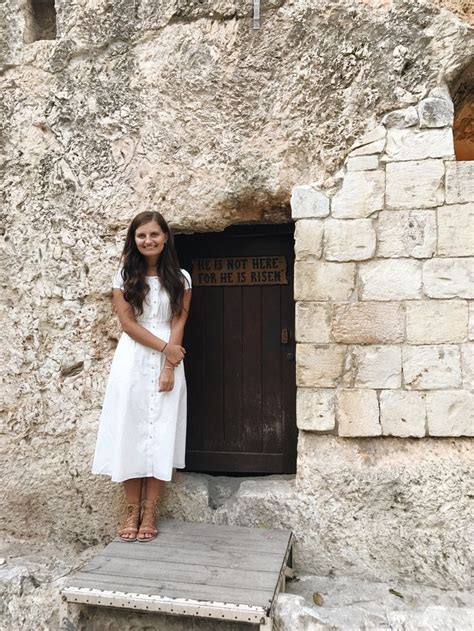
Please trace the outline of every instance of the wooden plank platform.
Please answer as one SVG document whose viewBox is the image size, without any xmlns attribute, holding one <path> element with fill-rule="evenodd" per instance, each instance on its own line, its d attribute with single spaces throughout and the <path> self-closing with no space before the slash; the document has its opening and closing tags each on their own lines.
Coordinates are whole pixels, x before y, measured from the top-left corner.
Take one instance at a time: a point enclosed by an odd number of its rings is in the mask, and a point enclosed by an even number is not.
<svg viewBox="0 0 474 631">
<path fill-rule="evenodd" d="M 75 574 L 71 575 L 61 593 L 61 629 L 75 630 L 80 605 L 94 605 L 163 613 L 237 621 L 260 625 L 260 629 L 270 629 L 273 604 L 278 592 L 284 590 L 285 570 L 291 559 L 292 533 L 286 530 L 252 528 L 184 522 L 169 519 L 159 521 L 160 532 L 157 538 L 149 542 L 124 542 L 117 538 Z"/>
</svg>

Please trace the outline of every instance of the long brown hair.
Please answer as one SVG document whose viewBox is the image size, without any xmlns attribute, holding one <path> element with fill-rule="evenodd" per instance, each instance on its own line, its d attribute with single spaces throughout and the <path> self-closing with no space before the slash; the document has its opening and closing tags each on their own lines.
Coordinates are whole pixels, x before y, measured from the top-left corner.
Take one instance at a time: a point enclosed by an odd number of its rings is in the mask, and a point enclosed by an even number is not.
<svg viewBox="0 0 474 631">
<path fill-rule="evenodd" d="M 143 315 L 143 303 L 149 291 L 149 287 L 146 281 L 148 266 L 145 258 L 139 251 L 135 242 L 135 232 L 140 226 L 153 221 L 157 223 L 168 237 L 167 241 L 159 257 L 156 270 L 159 278 L 170 298 L 170 304 L 173 315 L 179 316 L 182 311 L 182 304 L 184 292 L 184 278 L 180 269 L 172 232 L 163 216 L 158 211 L 143 211 L 135 216 L 128 229 L 121 258 L 122 264 L 122 275 L 124 282 L 124 299 L 132 305 L 137 315 Z"/>
</svg>

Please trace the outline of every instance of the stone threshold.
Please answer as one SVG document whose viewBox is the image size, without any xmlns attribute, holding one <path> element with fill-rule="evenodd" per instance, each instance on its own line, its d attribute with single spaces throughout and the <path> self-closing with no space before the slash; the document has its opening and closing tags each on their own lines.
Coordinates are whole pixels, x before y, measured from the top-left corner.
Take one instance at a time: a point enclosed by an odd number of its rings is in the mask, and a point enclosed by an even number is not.
<svg viewBox="0 0 474 631">
<path fill-rule="evenodd" d="M 249 482 L 254 490 L 260 487 L 264 492 L 268 483 L 280 483 L 282 490 L 286 487 L 289 491 L 296 476 L 279 474 L 234 476 L 230 475 L 218 475 L 187 472 L 179 473 L 179 479 L 185 484 L 193 480 L 199 482 L 207 487 L 208 497 L 208 504 L 211 509 L 216 510 L 222 507 L 228 500 L 232 500 L 240 491 L 245 489 Z"/>
</svg>

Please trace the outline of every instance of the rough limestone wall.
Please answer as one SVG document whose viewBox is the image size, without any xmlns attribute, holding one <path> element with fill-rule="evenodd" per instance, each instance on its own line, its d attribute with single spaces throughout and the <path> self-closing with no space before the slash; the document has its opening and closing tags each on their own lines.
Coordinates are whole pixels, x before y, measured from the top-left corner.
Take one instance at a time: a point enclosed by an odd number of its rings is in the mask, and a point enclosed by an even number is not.
<svg viewBox="0 0 474 631">
<path fill-rule="evenodd" d="M 418 105 L 386 114 L 380 125 L 355 142 L 340 174 L 336 193 L 329 194 L 310 186 L 295 187 L 292 198 L 293 216 L 296 220 L 296 268 L 295 275 L 298 406 L 298 426 L 303 430 L 334 431 L 341 436 L 474 436 L 474 162 L 455 162 L 452 129 L 453 107 L 448 90 L 436 87 Z"/>
<path fill-rule="evenodd" d="M 264 2 L 261 31 L 251 31 L 251 4 L 245 0 L 206 2 L 103 0 L 57 0 L 57 40 L 28 43 L 26 5 L 23 0 L 7 0 L 0 5 L 1 69 L 0 133 L 4 158 L 0 167 L 3 230 L 2 287 L 7 316 L 1 334 L 5 378 L 1 454 L 4 497 L 1 528 L 8 534 L 66 539 L 90 544 L 114 533 L 121 499 L 117 486 L 89 473 L 107 372 L 119 331 L 110 307 L 110 284 L 128 220 L 139 210 L 156 203 L 177 230 L 218 230 L 236 222 L 287 220 L 288 204 L 293 184 L 326 180 L 340 165 L 355 140 L 385 112 L 419 102 L 437 82 L 438 75 L 451 79 L 466 65 L 472 53 L 472 33 L 467 24 L 427 0 L 391 2 L 280 0 Z M 465 505 L 456 502 L 466 456 L 463 440 L 437 445 L 430 460 L 417 441 L 390 439 L 362 444 L 365 451 L 336 438 L 303 432 L 300 439 L 298 486 L 291 487 L 290 501 L 267 490 L 264 498 L 247 486 L 225 511 L 192 512 L 193 502 L 207 502 L 207 495 L 192 485 L 170 491 L 168 509 L 177 516 L 251 523 L 264 516 L 267 522 L 294 525 L 299 537 L 299 563 L 323 571 L 367 573 L 371 544 L 367 534 L 377 533 L 380 555 L 371 568 L 372 576 L 408 574 L 448 584 L 464 584 L 462 552 L 453 563 L 430 559 L 430 535 L 440 550 L 453 539 L 448 524 L 465 524 Z M 412 517 L 419 523 L 439 512 L 443 501 L 450 504 L 446 521 L 434 521 L 420 548 L 426 570 L 418 574 L 410 557 L 384 554 L 397 526 L 387 527 L 386 510 L 396 477 L 407 467 L 406 482 L 411 489 L 421 472 L 430 491 L 414 508 L 409 492 L 393 519 L 406 528 L 396 539 L 396 550 L 413 534 Z M 337 478 L 337 509 L 329 502 L 324 485 Z M 350 501 L 360 527 L 351 528 Z M 380 498 L 367 513 L 373 491 Z M 336 552 L 350 549 L 350 562 Z M 423 467 L 411 465 L 422 457 Z"/>
</svg>

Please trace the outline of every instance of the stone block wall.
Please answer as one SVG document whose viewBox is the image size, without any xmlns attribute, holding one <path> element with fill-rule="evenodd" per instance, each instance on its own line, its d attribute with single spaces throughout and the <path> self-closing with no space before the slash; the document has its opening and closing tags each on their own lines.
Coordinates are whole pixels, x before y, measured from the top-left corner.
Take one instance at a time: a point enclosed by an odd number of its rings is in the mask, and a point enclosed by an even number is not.
<svg viewBox="0 0 474 631">
<path fill-rule="evenodd" d="M 386 114 L 380 124 L 353 145 L 343 168 L 327 186 L 306 185 L 294 187 L 291 202 L 295 227 L 296 257 L 295 284 L 297 356 L 297 415 L 299 429 L 351 437 L 376 436 L 418 437 L 429 436 L 472 436 L 474 432 L 474 162 L 457 162 L 454 157 L 452 125 L 453 107 L 447 88 L 437 87 L 416 105 Z"/>
</svg>

